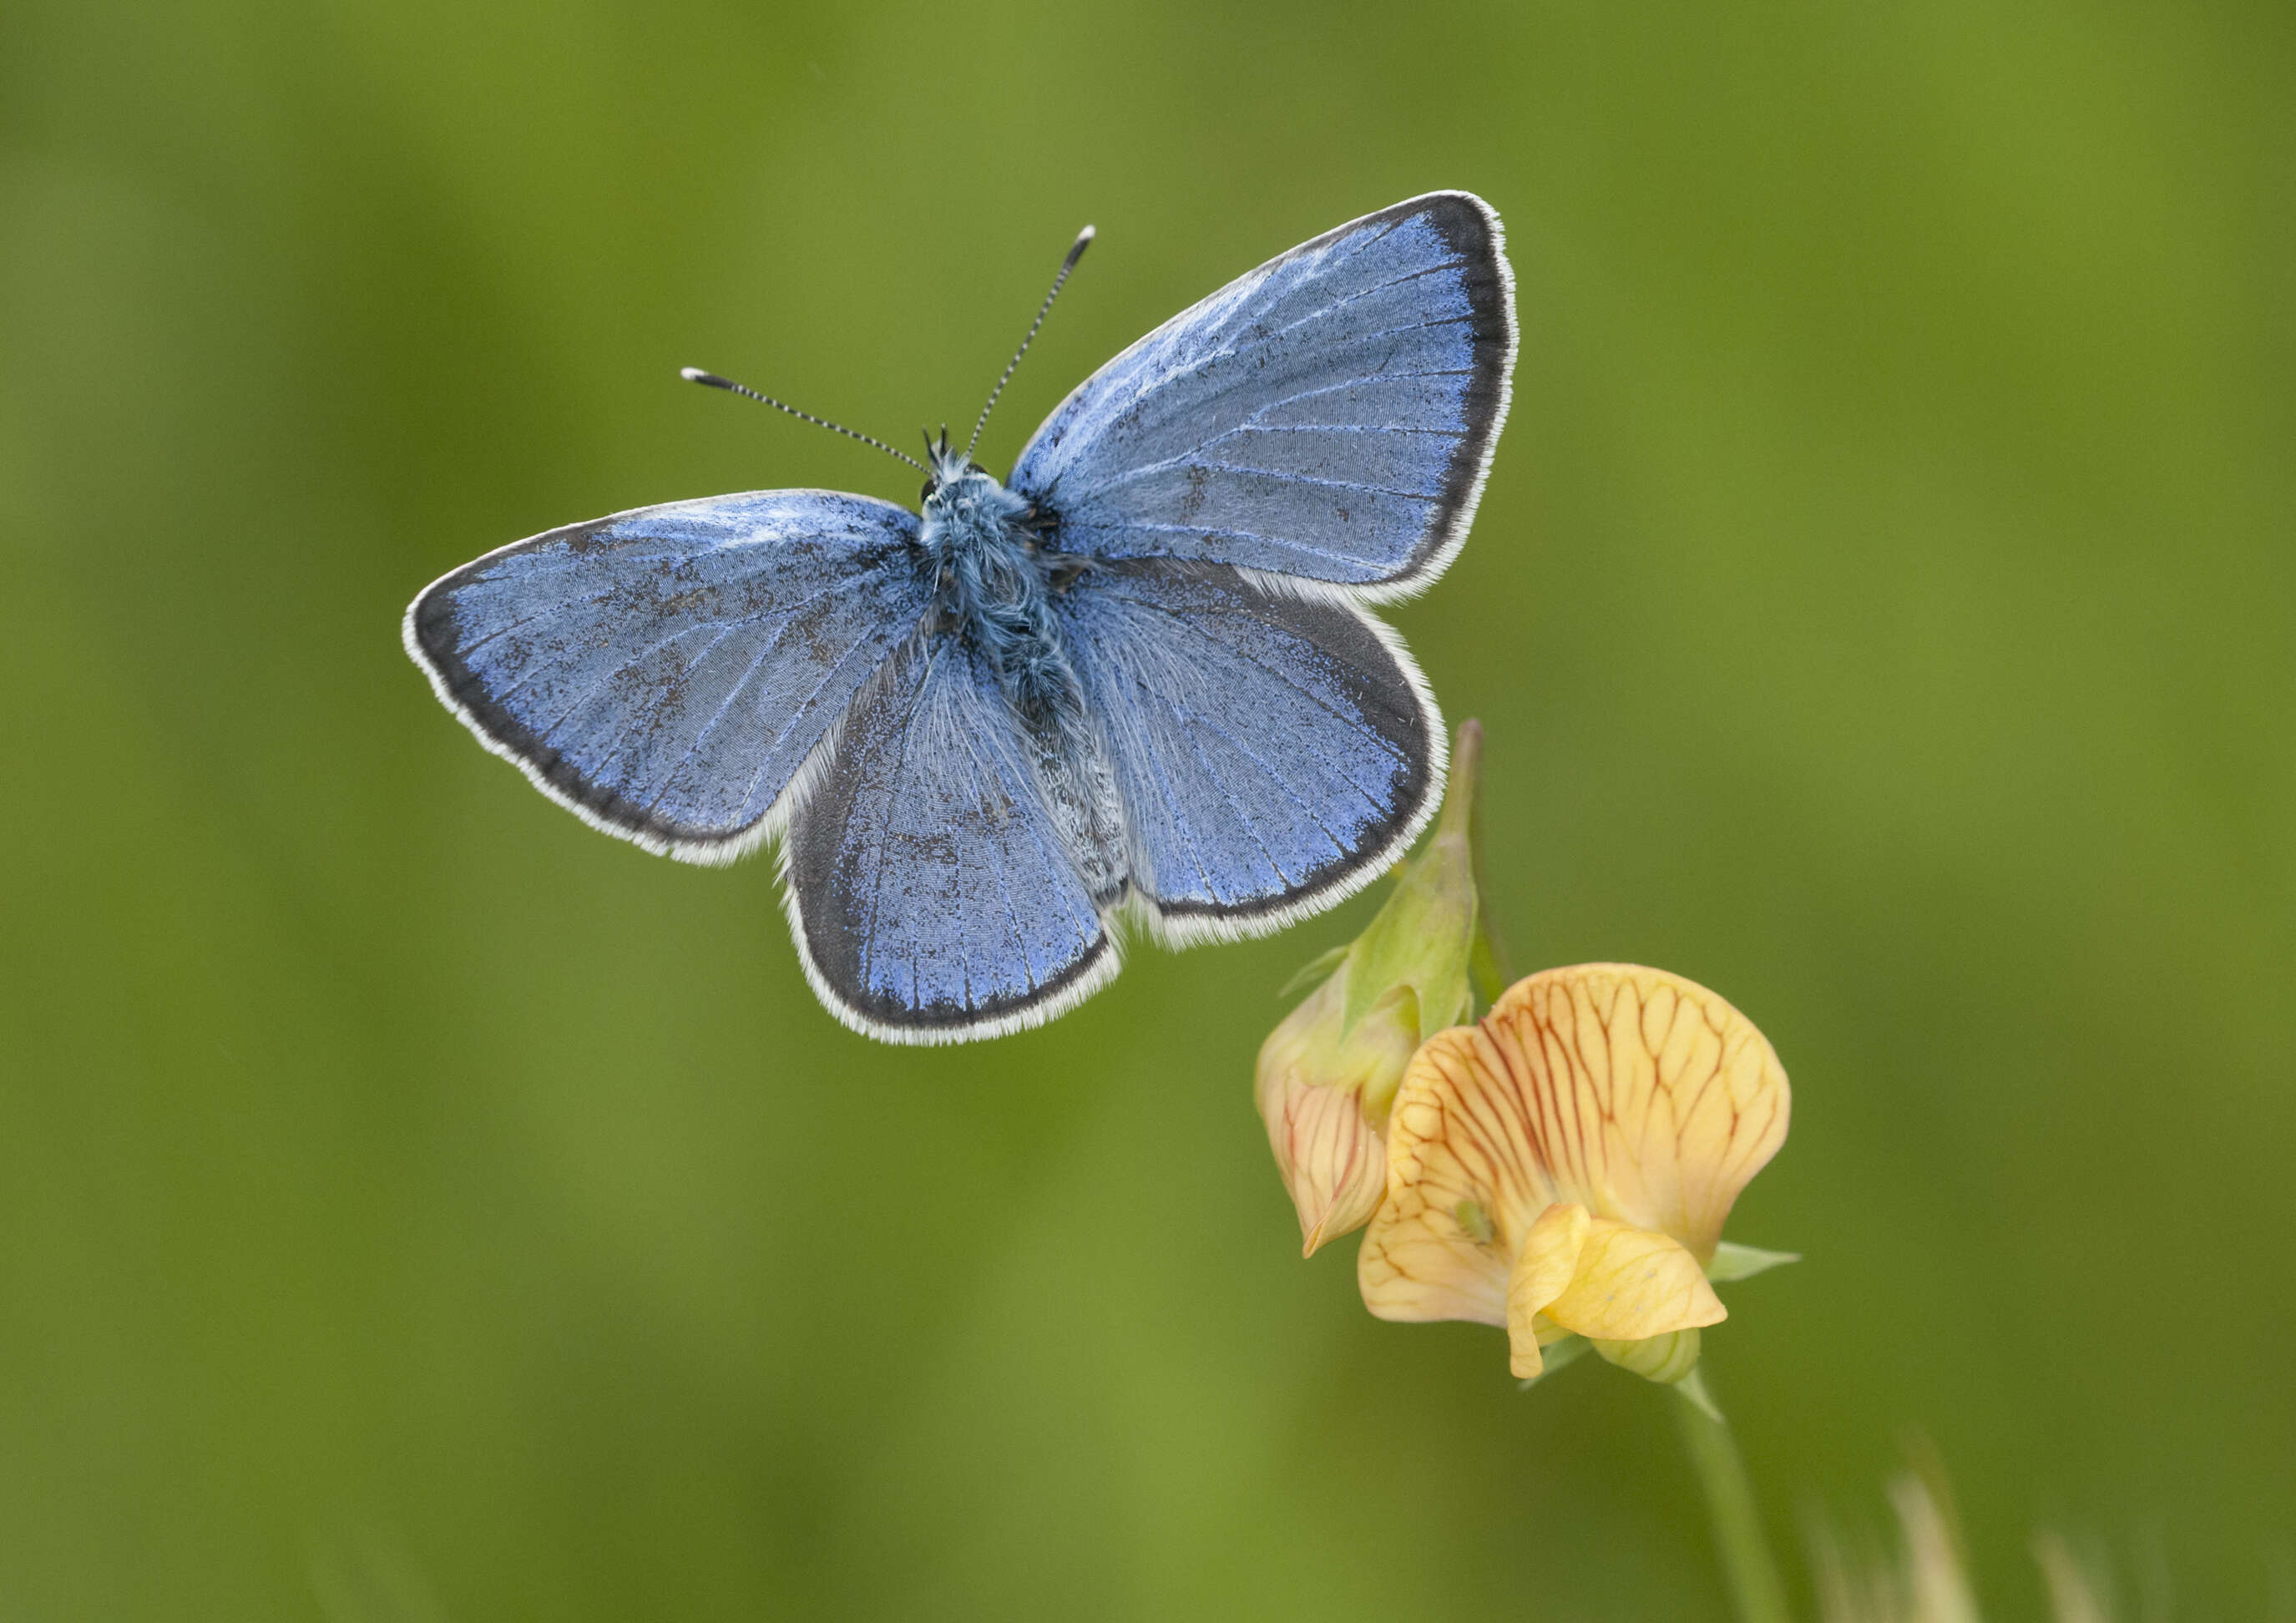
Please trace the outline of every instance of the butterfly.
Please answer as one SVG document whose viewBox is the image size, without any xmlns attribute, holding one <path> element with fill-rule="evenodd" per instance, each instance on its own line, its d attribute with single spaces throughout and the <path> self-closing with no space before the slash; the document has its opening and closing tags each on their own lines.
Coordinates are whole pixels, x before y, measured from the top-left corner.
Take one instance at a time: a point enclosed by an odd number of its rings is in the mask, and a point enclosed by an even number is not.
<svg viewBox="0 0 2296 1623">
<path fill-rule="evenodd" d="M 895 1043 L 987 1038 L 1054 1018 L 1116 975 L 1124 921 L 1172 945 L 1263 933 L 1332 905 L 1392 865 L 1419 835 L 1439 800 L 1447 741 L 1432 696 L 1400 638 L 1366 609 L 1431 584 L 1464 542 L 1507 408 L 1516 341 L 1512 276 L 1497 215 L 1472 194 L 1440 191 L 1354 220 L 1271 260 L 1150 332 L 1081 383 L 1042 424 L 1001 483 L 972 459 L 982 426 L 1093 234 L 1080 235 L 963 451 L 929 437 L 924 462 L 841 427 L 925 472 L 920 512 L 863 496 L 790 488 L 668 503 L 552 530 L 488 553 L 425 587 L 405 614 L 404 644 L 449 710 L 553 799 L 606 832 L 689 863 L 728 863 L 779 837 L 785 906 L 806 975 L 827 1009 L 853 1029 Z M 685 376 L 808 414 L 692 368 Z"/>
</svg>

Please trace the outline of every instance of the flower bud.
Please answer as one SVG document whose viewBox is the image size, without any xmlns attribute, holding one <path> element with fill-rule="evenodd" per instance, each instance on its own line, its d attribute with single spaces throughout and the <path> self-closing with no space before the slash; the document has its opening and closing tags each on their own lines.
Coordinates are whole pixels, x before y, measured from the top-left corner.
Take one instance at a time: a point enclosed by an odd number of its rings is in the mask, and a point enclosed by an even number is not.
<svg viewBox="0 0 2296 1623">
<path fill-rule="evenodd" d="M 1700 1328 L 1691 1327 L 1640 1340 L 1616 1341 L 1590 1337 L 1590 1344 L 1598 1355 L 1612 1364 L 1658 1383 L 1670 1385 L 1683 1381 L 1696 1366 L 1700 1352 Z"/>
<path fill-rule="evenodd" d="M 1481 729 L 1472 720 L 1460 727 L 1443 814 L 1427 846 L 1402 868 L 1396 889 L 1364 933 L 1335 955 L 1338 967 L 1269 1035 L 1259 1054 L 1254 1091 L 1279 1169 L 1300 1216 L 1305 1254 L 1367 1222 L 1385 1192 L 1387 1171 L 1383 1131 L 1395 1093 L 1413 1053 L 1428 1034 L 1467 1021 L 1473 1010 L 1468 968 L 1477 939 L 1478 914 L 1472 822 Z"/>
<path fill-rule="evenodd" d="M 1409 987 L 1395 988 L 1349 1028 L 1342 1017 L 1350 968 L 1345 963 L 1273 1031 L 1259 1053 L 1256 1083 L 1257 1100 L 1281 1174 L 1300 1215 L 1305 1255 L 1366 1222 L 1385 1190 L 1386 1162 L 1380 1124 L 1418 1039 L 1416 997 Z"/>
</svg>

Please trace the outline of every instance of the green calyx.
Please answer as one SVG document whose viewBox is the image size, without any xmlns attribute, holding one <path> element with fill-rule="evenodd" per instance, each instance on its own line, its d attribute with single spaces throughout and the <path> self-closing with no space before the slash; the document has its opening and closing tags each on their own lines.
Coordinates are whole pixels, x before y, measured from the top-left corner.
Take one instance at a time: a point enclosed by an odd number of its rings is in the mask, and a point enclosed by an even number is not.
<svg viewBox="0 0 2296 1623">
<path fill-rule="evenodd" d="M 1504 987 L 1504 971 L 1481 906 L 1477 808 L 1481 745 L 1481 725 L 1472 719 L 1457 729 L 1443 811 L 1424 847 L 1400 868 L 1395 889 L 1368 928 L 1349 947 L 1329 953 L 1302 973 L 1302 979 L 1345 967 L 1341 1022 L 1342 1039 L 1372 1010 L 1408 988 L 1420 1037 L 1473 1018 L 1478 981 L 1487 1003 Z"/>
</svg>

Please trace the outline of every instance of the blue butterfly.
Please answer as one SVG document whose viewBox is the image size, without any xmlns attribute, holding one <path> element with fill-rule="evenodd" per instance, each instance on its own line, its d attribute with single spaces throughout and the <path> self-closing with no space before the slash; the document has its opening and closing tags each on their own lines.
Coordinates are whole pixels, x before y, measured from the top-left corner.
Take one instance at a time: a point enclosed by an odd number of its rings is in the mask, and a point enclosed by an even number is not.
<svg viewBox="0 0 2296 1623">
<path fill-rule="evenodd" d="M 921 514 L 854 494 L 784 489 L 671 503 L 555 529 L 489 553 L 426 587 L 405 615 L 404 643 L 445 704 L 489 748 L 594 827 L 685 862 L 728 863 L 779 834 L 787 908 L 808 978 L 829 1010 L 858 1032 L 903 1044 L 984 1038 L 1053 1019 L 1117 973 L 1120 917 L 1173 944 L 1262 933 L 1335 904 L 1401 857 L 1437 807 L 1447 738 L 1428 688 L 1398 635 L 1364 607 L 1427 586 L 1463 545 L 1507 408 L 1516 341 L 1511 275 L 1496 213 L 1467 193 L 1415 197 L 1285 252 L 1152 332 L 1086 381 L 1046 419 L 1002 484 L 971 459 L 996 392 L 964 451 L 929 439 Z M 1086 228 L 1037 316 L 1038 326 L 1093 234 Z M 794 410 L 705 373 L 686 376 Z"/>
</svg>

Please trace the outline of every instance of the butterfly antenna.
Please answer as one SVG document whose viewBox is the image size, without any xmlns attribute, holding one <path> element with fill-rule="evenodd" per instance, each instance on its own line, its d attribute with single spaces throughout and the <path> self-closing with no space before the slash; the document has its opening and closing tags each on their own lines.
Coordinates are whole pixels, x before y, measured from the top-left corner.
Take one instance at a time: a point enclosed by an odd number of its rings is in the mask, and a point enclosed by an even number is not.
<svg viewBox="0 0 2296 1623">
<path fill-rule="evenodd" d="M 805 421 L 832 430 L 873 447 L 916 468 L 929 472 L 924 464 L 882 440 L 798 409 L 773 398 L 718 375 L 691 366 L 681 369 L 680 376 L 686 381 L 732 392 L 767 405 Z"/>
<path fill-rule="evenodd" d="M 1095 235 L 1095 229 L 1088 225 L 1080 232 L 1062 262 L 1029 332 L 996 383 L 982 410 L 967 447 L 965 456 L 969 462 L 996 403 L 1045 321 L 1062 286 Z"/>
</svg>

